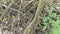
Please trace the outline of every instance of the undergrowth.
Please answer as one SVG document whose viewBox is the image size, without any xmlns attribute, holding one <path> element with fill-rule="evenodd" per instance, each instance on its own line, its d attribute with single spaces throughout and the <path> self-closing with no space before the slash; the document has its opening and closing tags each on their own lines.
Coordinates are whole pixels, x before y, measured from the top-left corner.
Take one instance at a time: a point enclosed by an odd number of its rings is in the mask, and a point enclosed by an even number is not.
<svg viewBox="0 0 60 34">
<path fill-rule="evenodd" d="M 43 25 L 44 23 L 43 30 L 46 31 L 47 29 L 50 30 L 49 33 L 47 31 L 46 34 L 60 34 L 60 23 L 59 14 L 58 16 L 56 12 L 53 11 L 55 10 L 54 6 L 51 6 L 49 12 L 48 16 L 39 16 L 39 18 L 43 20 Z"/>
</svg>

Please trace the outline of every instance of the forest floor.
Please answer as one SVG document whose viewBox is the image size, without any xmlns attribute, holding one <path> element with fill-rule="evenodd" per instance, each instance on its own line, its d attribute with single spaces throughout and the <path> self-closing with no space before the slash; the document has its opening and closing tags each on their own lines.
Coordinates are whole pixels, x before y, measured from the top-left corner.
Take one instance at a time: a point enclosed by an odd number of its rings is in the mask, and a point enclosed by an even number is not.
<svg viewBox="0 0 60 34">
<path fill-rule="evenodd" d="M 38 6 L 39 0 L 0 0 L 0 34 L 23 34 L 27 26 L 30 25 L 30 24 L 33 20 L 35 16 L 36 12 Z M 54 10 L 56 13 L 60 15 L 60 1 L 58 0 L 59 1 L 55 0 L 46 0 L 46 2 L 45 6 L 42 11 L 42 13 L 41 11 L 42 16 L 47 16 L 49 12 L 50 7 L 53 5 L 54 5 L 55 9 Z M 44 30 L 46 31 L 42 31 L 40 29 L 42 26 L 42 30 L 44 25 L 42 19 L 39 18 L 41 22 L 40 23 L 41 27 L 39 27 L 38 23 L 37 26 L 35 30 L 35 32 L 33 32 L 33 34 L 45 34 L 45 32 L 47 32 L 47 33 L 51 31 L 48 29 Z M 28 29 L 28 32 L 32 32 L 30 31 L 32 30 L 34 29 L 35 28 L 31 27 L 31 30 L 30 29 Z M 52 8 L 51 7 L 51 9 L 52 9 Z M 30 34 L 32 33 L 30 33 L 29 33 Z"/>
</svg>

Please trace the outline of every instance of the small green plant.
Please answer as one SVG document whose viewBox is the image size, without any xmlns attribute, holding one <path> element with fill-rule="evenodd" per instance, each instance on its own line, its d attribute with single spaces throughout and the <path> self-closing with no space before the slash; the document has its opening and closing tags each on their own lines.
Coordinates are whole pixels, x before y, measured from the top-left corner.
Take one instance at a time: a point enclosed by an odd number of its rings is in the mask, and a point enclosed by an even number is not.
<svg viewBox="0 0 60 34">
<path fill-rule="evenodd" d="M 43 30 L 46 31 L 46 29 L 49 29 L 50 30 L 49 34 L 60 34 L 60 22 L 59 15 L 56 14 L 58 13 L 53 13 L 53 12 L 55 8 L 52 6 L 51 5 L 49 12 L 50 10 L 50 14 L 47 16 L 43 16 L 39 17 L 41 16 L 38 17 L 43 20 L 45 26 L 43 26 Z"/>
</svg>

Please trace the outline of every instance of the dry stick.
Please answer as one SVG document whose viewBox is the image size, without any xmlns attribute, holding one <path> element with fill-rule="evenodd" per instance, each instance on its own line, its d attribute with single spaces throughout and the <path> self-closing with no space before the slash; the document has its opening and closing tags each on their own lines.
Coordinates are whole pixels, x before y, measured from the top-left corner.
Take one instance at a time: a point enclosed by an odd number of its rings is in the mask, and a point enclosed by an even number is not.
<svg viewBox="0 0 60 34">
<path fill-rule="evenodd" d="M 0 18 L 0 19 L 4 17 L 3 16 L 7 13 L 5 12 L 9 12 L 7 11 L 8 9 L 7 7 L 6 10 L 2 10 L 4 11 L 1 17 Z M 11 2 L 8 6 L 12 6 L 10 4 L 12 4 Z M 2 3 L 1 5 L 3 6 Z M 6 26 L 5 24 L 4 26 Z M 6 2 L 7 2 L 7 1 L 6 0 Z M 4 5 L 4 7 L 5 7 L 5 6 Z"/>
<path fill-rule="evenodd" d="M 4 11 L 1 17 L 0 18 L 1 18 L 7 13 L 5 12 L 9 12 L 7 11 L 8 9 L 7 7 L 5 11 L 4 9 Z M 8 6 L 10 7 L 12 4 L 13 3 L 15 3 L 11 0 L 11 2 Z M 1 4 L 2 6 L 6 7 L 5 5 Z"/>
<path fill-rule="evenodd" d="M 14 9 L 2 4 L 0 4 L 1 5 L 7 8 L 15 11 L 20 11 L 15 9 Z M 0 17 L 1 19 L 5 14 L 5 13 Z M 19 12 L 22 14 L 23 14 L 21 11 Z"/>
<path fill-rule="evenodd" d="M 18 11 L 17 19 L 18 21 L 18 30 L 19 28 L 21 32 L 22 31 L 20 25 L 20 11 Z M 19 10 L 21 10 L 21 3 L 19 6 Z"/>
<path fill-rule="evenodd" d="M 0 18 L 2 18 L 6 13 L 9 8 L 15 11 L 19 11 L 18 12 L 20 11 L 9 7 L 13 4 L 11 3 L 15 3 L 14 2 L 13 0 L 10 1 L 12 2 L 8 5 L 10 6 L 8 6 L 1 4 L 0 5 L 1 5 L 7 8 L 7 10 L 5 10 Z M 24 14 L 22 12 L 19 13 Z"/>
<path fill-rule="evenodd" d="M 28 2 L 24 7 L 24 8 L 28 5 L 32 3 L 34 0 L 32 0 Z"/>
<path fill-rule="evenodd" d="M 28 34 L 28 29 L 29 29 L 33 26 L 35 29 L 36 23 L 39 24 L 40 23 L 40 19 L 37 17 L 40 16 L 41 12 L 45 6 L 46 0 L 39 0 L 38 6 L 36 11 L 34 19 L 26 28 L 27 29 L 25 29 L 23 34 Z M 42 28 L 41 27 L 41 29 L 42 29 Z M 34 30 L 33 29 L 33 31 L 34 31 Z"/>
<path fill-rule="evenodd" d="M 15 0 L 11 0 L 11 2 L 8 6 L 10 7 L 14 2 L 15 4 Z"/>
<path fill-rule="evenodd" d="M 23 4 L 24 0 L 21 0 L 21 4 Z"/>
<path fill-rule="evenodd" d="M 35 14 L 33 14 L 27 23 L 26 26 L 28 26 L 30 21 L 31 21 L 34 15 Z"/>
<path fill-rule="evenodd" d="M 34 0 L 29 1 L 26 5 L 24 5 L 22 9 L 26 9 L 25 8 L 25 7 L 32 3 Z M 23 3 L 22 2 L 22 4 L 23 4 Z M 22 10 L 22 11 L 23 11 L 24 10 Z"/>
<path fill-rule="evenodd" d="M 35 8 L 33 6 L 32 8 L 22 15 L 23 16 L 24 16 L 32 10 Z"/>
</svg>

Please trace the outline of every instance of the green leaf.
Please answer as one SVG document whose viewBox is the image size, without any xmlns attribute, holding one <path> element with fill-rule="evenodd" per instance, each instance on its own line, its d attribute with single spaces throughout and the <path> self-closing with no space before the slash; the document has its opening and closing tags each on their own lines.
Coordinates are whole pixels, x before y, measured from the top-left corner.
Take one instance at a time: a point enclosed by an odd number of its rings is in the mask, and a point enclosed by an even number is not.
<svg viewBox="0 0 60 34">
<path fill-rule="evenodd" d="M 45 26 L 44 25 L 43 30 L 46 30 L 47 28 L 47 26 Z"/>
<path fill-rule="evenodd" d="M 50 8 L 50 11 L 53 11 L 55 9 L 52 5 Z"/>
</svg>

